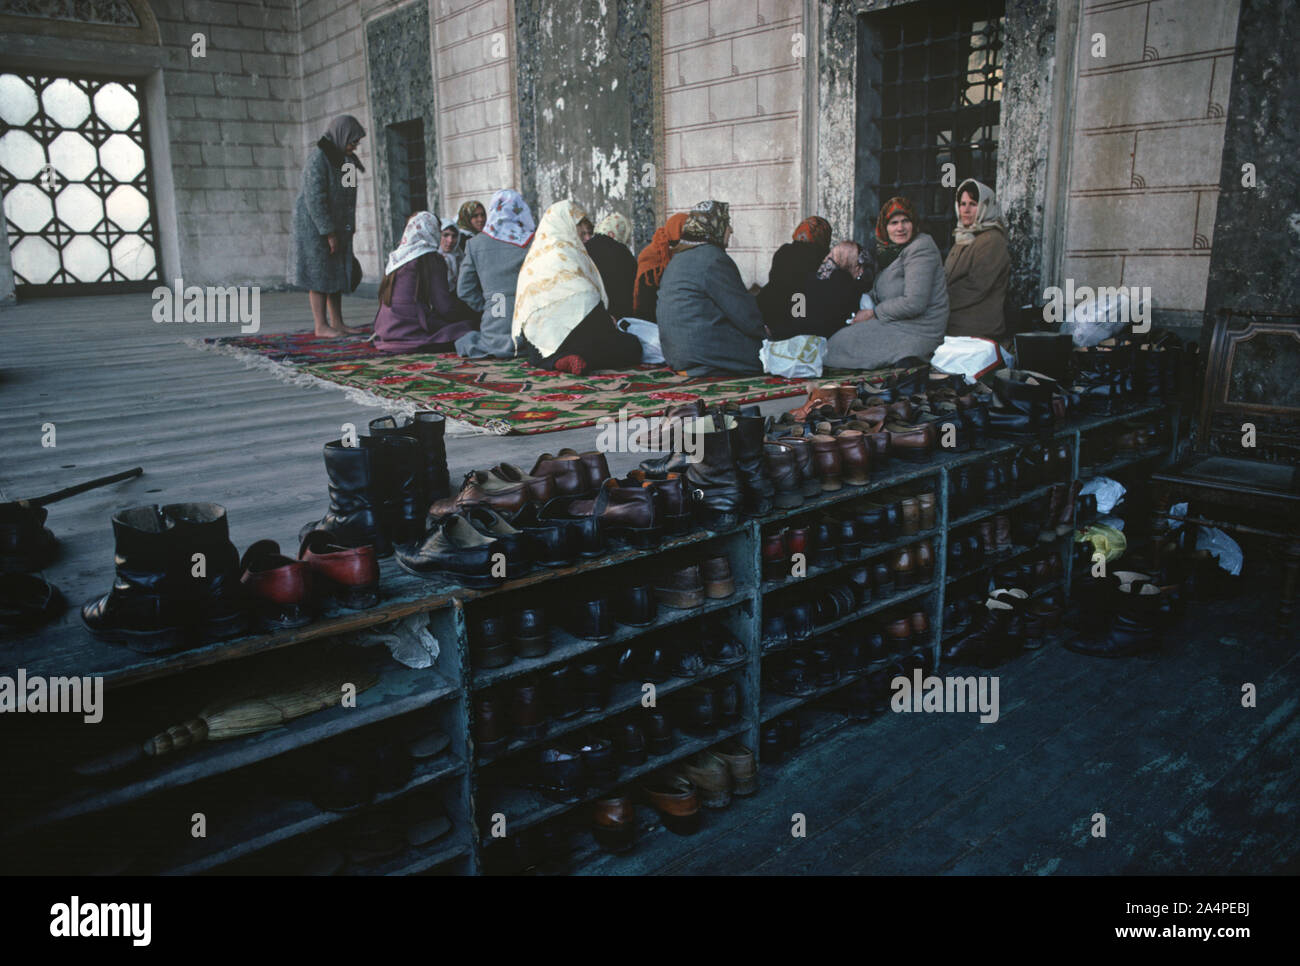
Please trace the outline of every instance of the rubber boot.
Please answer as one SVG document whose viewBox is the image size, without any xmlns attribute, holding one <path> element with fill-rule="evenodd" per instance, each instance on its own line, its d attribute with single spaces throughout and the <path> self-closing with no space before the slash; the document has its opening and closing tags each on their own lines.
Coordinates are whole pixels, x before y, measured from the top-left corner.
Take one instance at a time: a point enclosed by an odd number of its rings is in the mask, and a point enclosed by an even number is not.
<svg viewBox="0 0 1300 966">
<path fill-rule="evenodd" d="M 703 417 L 687 428 L 685 449 L 690 460 L 687 470 L 687 483 L 694 496 L 696 518 L 705 529 L 719 530 L 736 526 L 742 502 L 742 493 L 734 457 L 737 446 L 738 428 L 734 419 L 723 419 L 721 428 L 713 417 Z"/>
<path fill-rule="evenodd" d="M 178 558 L 173 571 L 177 596 L 182 600 L 187 622 L 192 624 L 198 643 L 209 643 L 241 634 L 248 629 L 248 621 L 240 580 L 240 555 L 230 540 L 226 508 L 214 503 L 185 503 L 163 506 L 162 512 L 172 523 L 171 534 Z"/>
<path fill-rule="evenodd" d="M 329 508 L 325 516 L 304 526 L 298 535 L 301 543 L 311 531 L 319 529 L 330 532 L 338 544 L 349 547 L 372 545 L 380 558 L 392 555 L 392 545 L 380 525 L 373 496 L 375 471 L 373 441 L 371 446 L 345 447 L 341 439 L 325 443 L 323 451 L 329 485 Z"/>
</svg>

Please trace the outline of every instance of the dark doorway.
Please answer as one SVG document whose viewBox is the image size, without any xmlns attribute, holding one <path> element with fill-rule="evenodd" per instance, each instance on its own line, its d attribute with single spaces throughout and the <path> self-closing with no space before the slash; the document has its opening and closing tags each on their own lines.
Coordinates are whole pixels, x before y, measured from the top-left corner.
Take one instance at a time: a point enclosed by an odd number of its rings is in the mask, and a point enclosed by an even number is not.
<svg viewBox="0 0 1300 966">
<path fill-rule="evenodd" d="M 858 34 L 859 80 L 857 115 L 856 229 L 859 241 L 869 241 L 881 203 L 901 194 L 913 202 L 921 219 L 919 230 L 930 233 L 943 252 L 949 249 L 956 220 L 953 206 L 955 189 L 962 180 L 973 177 L 995 189 L 1003 72 L 1004 0 L 930 0 L 860 17 Z M 946 163 L 955 166 L 944 185 Z"/>
<path fill-rule="evenodd" d="M 151 290 L 160 279 L 156 225 L 146 137 L 143 95 L 138 82 L 129 80 L 6 73 L 0 75 L 0 185 L 17 294 L 24 296 Z"/>
</svg>

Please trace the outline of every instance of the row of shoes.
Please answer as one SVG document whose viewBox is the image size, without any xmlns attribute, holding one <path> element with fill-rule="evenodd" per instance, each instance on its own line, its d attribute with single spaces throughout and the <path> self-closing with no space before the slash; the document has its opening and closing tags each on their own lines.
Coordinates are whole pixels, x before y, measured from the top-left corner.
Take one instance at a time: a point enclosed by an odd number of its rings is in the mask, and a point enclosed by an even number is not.
<svg viewBox="0 0 1300 966">
<path fill-rule="evenodd" d="M 980 602 L 979 595 L 954 599 L 952 611 L 953 634 L 950 638 L 945 618 L 945 642 L 943 653 L 945 663 L 956 665 L 974 665 L 986 668 L 996 667 L 1016 657 L 1023 651 L 1041 648 L 1049 635 L 1060 627 L 1063 610 L 1058 595 L 1049 595 L 1035 599 L 1021 586 L 992 589 Z"/>
<path fill-rule="evenodd" d="M 1072 389 L 1080 398 L 1086 412 L 1110 415 L 1129 403 L 1146 399 L 1171 399 L 1179 394 L 1185 381 L 1184 372 L 1188 365 L 1194 365 L 1194 345 L 1185 347 L 1175 334 L 1166 330 L 1152 332 L 1144 339 L 1113 337 L 1091 347 L 1076 347 L 1071 353 L 1070 366 L 1073 377 Z"/>
<path fill-rule="evenodd" d="M 821 636 L 812 641 L 774 656 L 763 664 L 764 688 L 776 693 L 794 696 L 806 696 L 818 690 L 834 687 L 843 676 L 867 673 L 894 660 L 927 660 L 930 646 L 930 624 L 925 612 L 920 610 L 886 618 L 867 631 L 842 632 Z"/>
<path fill-rule="evenodd" d="M 763 578 L 774 583 L 798 574 L 795 554 L 800 554 L 807 565 L 819 569 L 831 568 L 840 563 L 861 563 L 868 554 L 869 547 L 858 538 L 859 524 L 851 519 L 821 521 L 812 527 L 787 529 L 765 537 L 762 549 Z M 870 567 L 872 571 L 883 575 L 886 569 L 896 573 L 899 592 L 912 586 L 918 576 L 923 584 L 932 576 L 934 556 L 932 540 L 927 537 L 911 545 L 895 550 L 887 557 L 877 558 Z M 878 587 L 887 581 L 882 580 L 872 582 Z"/>
<path fill-rule="evenodd" d="M 1167 428 L 1162 421 L 1127 421 L 1117 426 L 1109 427 L 1084 435 L 1081 442 L 1080 463 L 1082 467 L 1095 467 L 1115 459 L 1152 449 L 1163 444 L 1167 438 Z"/>
<path fill-rule="evenodd" d="M 1148 572 L 1132 570 L 1114 570 L 1103 577 L 1083 576 L 1077 586 L 1081 624 L 1080 634 L 1065 643 L 1069 649 L 1091 656 L 1118 657 L 1155 654 L 1161 649 L 1166 633 L 1181 623 L 1192 588 L 1188 571 L 1172 566 L 1164 572 Z"/>
<path fill-rule="evenodd" d="M 451 741 L 441 730 L 433 729 L 403 741 L 394 740 L 366 742 L 347 740 L 332 742 L 330 747 L 310 757 L 305 765 L 313 804 L 325 811 L 351 812 L 370 804 L 376 796 L 397 791 L 409 783 L 416 767 L 444 756 Z"/>
<path fill-rule="evenodd" d="M 974 464 L 952 468 L 949 479 L 950 519 L 962 516 L 990 503 L 1043 486 L 1068 479 L 1071 474 L 1071 447 L 1065 443 L 1055 443 L 1050 445 L 1032 444 L 1013 453 L 990 458 Z"/>
<path fill-rule="evenodd" d="M 861 561 L 872 546 L 891 542 L 900 536 L 915 535 L 933 530 L 937 525 L 935 493 L 927 492 L 888 503 L 869 502 L 849 515 L 825 515 L 808 522 L 773 529 L 764 534 L 761 550 L 764 581 L 782 581 L 794 575 L 797 553 L 808 567 L 823 568 L 841 563 Z"/>
<path fill-rule="evenodd" d="M 657 811 L 665 827 L 677 834 L 693 834 L 702 824 L 700 808 L 721 809 L 730 806 L 733 796 L 742 797 L 753 794 L 758 789 L 758 769 L 752 749 L 733 739 L 684 759 L 673 766 L 649 777 L 640 788 L 646 802 Z M 593 813 L 593 830 L 598 843 L 612 851 L 625 851 L 631 846 L 627 828 L 636 821 L 627 811 L 631 806 L 630 799 L 623 798 L 623 807 L 616 807 L 607 799 L 598 800 Z"/>
</svg>

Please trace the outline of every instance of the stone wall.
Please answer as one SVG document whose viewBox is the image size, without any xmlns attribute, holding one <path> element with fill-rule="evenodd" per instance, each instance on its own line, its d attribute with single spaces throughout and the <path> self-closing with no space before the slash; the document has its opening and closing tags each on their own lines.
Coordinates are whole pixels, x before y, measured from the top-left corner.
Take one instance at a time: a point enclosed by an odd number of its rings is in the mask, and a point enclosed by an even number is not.
<svg viewBox="0 0 1300 966">
<path fill-rule="evenodd" d="M 807 36 L 801 48 L 792 35 L 806 32 L 801 5 L 783 0 L 667 0 L 662 5 L 664 131 L 665 145 L 664 170 L 668 214 L 683 210 L 706 198 L 730 202 L 735 237 L 729 250 L 747 284 L 765 283 L 773 251 L 787 240 L 802 217 L 801 121 L 806 62 Z"/>
<path fill-rule="evenodd" d="M 1226 112 L 1230 92 L 1239 0 L 1137 0 L 1133 2 L 1082 0 L 1063 272 L 1079 286 L 1150 286 L 1158 322 L 1200 324 L 1213 245 Z M 1104 37 L 1105 56 L 1094 56 L 1101 42 Z"/>
<path fill-rule="evenodd" d="M 486 205 L 496 190 L 519 185 L 519 172 L 514 103 L 514 81 L 515 49 L 511 7 L 509 0 L 432 0 L 434 65 L 436 75 L 438 160 L 443 209 L 453 218 L 463 202 L 477 199 Z"/>
</svg>

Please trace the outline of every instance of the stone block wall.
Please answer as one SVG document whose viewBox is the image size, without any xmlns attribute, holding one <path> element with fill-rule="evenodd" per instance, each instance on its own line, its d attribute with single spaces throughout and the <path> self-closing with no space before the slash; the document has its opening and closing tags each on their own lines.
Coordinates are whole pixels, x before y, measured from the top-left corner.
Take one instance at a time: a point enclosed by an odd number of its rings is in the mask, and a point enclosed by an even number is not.
<svg viewBox="0 0 1300 966">
<path fill-rule="evenodd" d="M 664 172 L 668 214 L 684 210 L 702 200 L 715 199 L 730 203 L 735 236 L 729 250 L 746 284 L 765 283 L 773 251 L 787 240 L 805 213 L 799 209 L 802 190 L 801 143 L 807 48 L 797 49 L 793 34 L 806 33 L 801 4 L 786 0 L 666 0 L 662 5 L 664 146 Z"/>
<path fill-rule="evenodd" d="M 1199 324 L 1211 259 L 1227 107 L 1232 75 L 1239 0 L 1082 0 L 1062 277 L 1091 286 L 1150 286 L 1158 318 L 1169 323 Z M 1093 56 L 1094 44 L 1100 50 L 1098 34 L 1104 38 L 1105 56 Z"/>
</svg>

